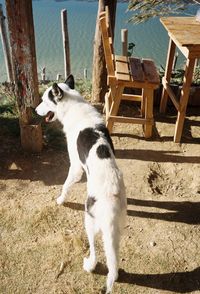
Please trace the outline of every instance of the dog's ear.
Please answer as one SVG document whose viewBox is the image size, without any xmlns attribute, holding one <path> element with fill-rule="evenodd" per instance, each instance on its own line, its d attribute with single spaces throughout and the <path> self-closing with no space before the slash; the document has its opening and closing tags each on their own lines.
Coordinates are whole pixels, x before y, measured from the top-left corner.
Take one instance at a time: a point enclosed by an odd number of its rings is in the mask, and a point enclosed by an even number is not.
<svg viewBox="0 0 200 294">
<path fill-rule="evenodd" d="M 67 78 L 65 82 L 71 89 L 74 89 L 75 88 L 75 84 L 73 75 L 70 74 Z"/>
<path fill-rule="evenodd" d="M 63 90 L 56 84 L 58 83 L 54 83 L 52 86 L 52 93 L 54 97 L 58 100 L 61 100 L 63 97 Z"/>
</svg>

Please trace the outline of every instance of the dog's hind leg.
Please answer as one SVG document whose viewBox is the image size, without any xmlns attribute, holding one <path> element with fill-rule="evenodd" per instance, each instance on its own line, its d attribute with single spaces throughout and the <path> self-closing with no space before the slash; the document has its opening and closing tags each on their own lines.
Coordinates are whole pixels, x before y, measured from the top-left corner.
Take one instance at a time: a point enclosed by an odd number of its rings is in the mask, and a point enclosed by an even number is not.
<svg viewBox="0 0 200 294">
<path fill-rule="evenodd" d="M 90 254 L 88 258 L 84 258 L 84 260 L 83 267 L 85 271 L 90 272 L 94 270 L 96 266 L 97 260 L 96 262 L 95 245 L 95 233 L 96 235 L 95 226 L 95 221 L 92 215 L 91 217 L 86 211 L 85 213 L 85 227 L 88 238 L 90 250 Z"/>
<path fill-rule="evenodd" d="M 82 166 L 79 164 L 75 165 L 71 165 L 69 171 L 67 178 L 62 188 L 62 190 L 61 194 L 57 199 L 57 204 L 61 205 L 62 204 L 65 202 L 67 195 L 67 193 L 70 187 L 75 183 L 80 181 L 82 177 L 83 171 Z"/>
<path fill-rule="evenodd" d="M 103 234 L 104 248 L 106 256 L 107 265 L 108 269 L 107 282 L 106 286 L 107 290 L 106 293 L 110 293 L 112 289 L 114 283 L 117 279 L 118 277 L 118 273 L 119 253 L 119 248 L 120 236 L 119 229 L 114 225 L 116 224 L 112 224 L 112 229 L 110 225 L 109 231 L 107 227 L 107 229 L 103 229 Z"/>
</svg>

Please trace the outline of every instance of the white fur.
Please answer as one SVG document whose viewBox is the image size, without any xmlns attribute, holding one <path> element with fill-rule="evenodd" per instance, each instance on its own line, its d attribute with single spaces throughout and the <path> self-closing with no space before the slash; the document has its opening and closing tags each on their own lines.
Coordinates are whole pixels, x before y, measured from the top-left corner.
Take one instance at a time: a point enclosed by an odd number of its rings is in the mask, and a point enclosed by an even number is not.
<svg viewBox="0 0 200 294">
<path fill-rule="evenodd" d="M 85 215 L 85 226 L 90 247 L 90 254 L 88 258 L 84 258 L 83 268 L 88 272 L 94 270 L 97 262 L 95 252 L 95 234 L 101 230 L 102 234 L 108 269 L 107 282 L 107 293 L 111 292 L 114 281 L 118 278 L 119 248 L 120 237 L 125 224 L 126 210 L 126 201 L 124 184 L 122 174 L 118 168 L 112 151 L 106 139 L 102 135 L 95 145 L 91 148 L 85 165 L 82 164 L 79 158 L 77 147 L 77 138 L 80 131 L 88 127 L 95 128 L 96 125 L 104 123 L 102 118 L 95 108 L 85 101 L 81 95 L 75 90 L 70 89 L 64 82 L 57 85 L 64 91 L 64 97 L 56 104 L 49 100 L 48 93 L 51 88 L 46 90 L 42 98 L 42 103 L 35 109 L 39 115 L 46 115 L 50 110 L 55 113 L 53 120 L 58 119 L 63 125 L 63 130 L 66 135 L 70 160 L 70 167 L 68 176 L 62 188 L 61 194 L 57 199 L 57 204 L 63 204 L 66 200 L 69 189 L 73 184 L 81 179 L 84 169 L 87 175 L 87 185 L 88 195 L 95 197 L 96 201 L 91 210 L 92 216 L 86 212 Z M 97 156 L 96 151 L 97 147 L 102 144 L 107 145 L 111 154 L 111 158 L 101 159 Z"/>
</svg>

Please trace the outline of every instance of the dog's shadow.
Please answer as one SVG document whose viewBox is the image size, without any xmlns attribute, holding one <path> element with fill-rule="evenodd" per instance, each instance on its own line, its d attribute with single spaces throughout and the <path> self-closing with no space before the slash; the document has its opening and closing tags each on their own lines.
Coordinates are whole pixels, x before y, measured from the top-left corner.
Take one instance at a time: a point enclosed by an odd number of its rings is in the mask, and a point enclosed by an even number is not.
<svg viewBox="0 0 200 294">
<path fill-rule="evenodd" d="M 176 272 L 157 274 L 143 274 L 131 273 L 127 272 L 122 269 L 119 269 L 119 276 L 117 282 L 120 283 L 126 283 L 145 287 L 155 289 L 170 291 L 180 293 L 188 293 L 200 290 L 200 267 L 198 267 L 192 271 L 180 272 Z M 95 269 L 94 273 L 100 275 L 107 275 L 108 272 L 106 266 L 101 263 L 97 263 L 96 269 Z"/>
</svg>

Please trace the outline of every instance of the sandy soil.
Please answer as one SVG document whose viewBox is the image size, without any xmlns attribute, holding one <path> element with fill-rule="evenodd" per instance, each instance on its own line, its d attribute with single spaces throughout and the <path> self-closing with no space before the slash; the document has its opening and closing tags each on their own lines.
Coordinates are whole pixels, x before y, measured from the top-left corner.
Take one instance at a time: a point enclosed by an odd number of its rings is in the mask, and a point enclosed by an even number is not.
<svg viewBox="0 0 200 294">
<path fill-rule="evenodd" d="M 112 138 L 115 146 L 117 162 L 124 175 L 128 201 L 128 220 L 124 235 L 122 239 L 120 261 L 120 276 L 114 287 L 113 293 L 200 293 L 200 144 L 200 124 L 199 109 L 194 109 L 189 112 L 185 125 L 182 144 L 175 144 L 172 139 L 174 130 L 174 115 L 164 116 L 156 115 L 156 124 L 153 137 L 150 141 L 143 138 L 141 126 L 116 124 Z M 82 258 L 88 254 L 88 244 L 83 224 L 84 212 L 84 203 L 86 195 L 86 177 L 72 188 L 69 199 L 65 206 L 57 206 L 55 200 L 59 194 L 69 167 L 69 162 L 67 152 L 62 140 L 54 135 L 46 135 L 47 144 L 41 154 L 31 155 L 20 150 L 19 137 L 7 130 L 6 120 L 1 120 L 0 135 L 0 244 L 0 293 L 5 294 L 19 293 L 24 294 L 82 293 L 86 294 L 95 293 L 102 293 L 107 271 L 100 237 L 97 238 L 97 249 L 99 261 L 94 274 L 88 274 L 82 270 Z"/>
</svg>

